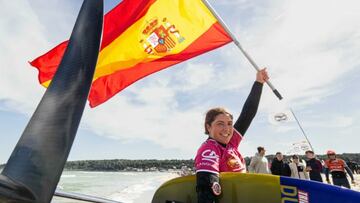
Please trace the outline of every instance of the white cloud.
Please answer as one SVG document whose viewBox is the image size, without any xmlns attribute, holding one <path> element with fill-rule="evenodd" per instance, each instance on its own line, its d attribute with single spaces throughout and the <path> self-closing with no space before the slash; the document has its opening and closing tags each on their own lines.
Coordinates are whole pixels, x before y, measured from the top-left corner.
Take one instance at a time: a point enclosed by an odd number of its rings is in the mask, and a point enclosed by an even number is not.
<svg viewBox="0 0 360 203">
<path fill-rule="evenodd" d="M 186 67 L 175 76 L 176 80 L 181 81 L 178 85 L 179 90 L 184 91 L 188 91 L 203 87 L 203 89 L 205 85 L 211 84 L 211 80 L 214 80 L 215 76 L 215 69 L 212 64 L 200 63 L 193 64 L 191 61 L 184 66 Z"/>
<path fill-rule="evenodd" d="M 250 28 L 251 32 L 255 34 L 249 42 L 252 46 L 252 52 L 257 60 L 269 65 L 269 70 L 276 86 L 287 100 L 290 103 L 303 106 L 315 103 L 328 96 L 338 92 L 343 87 L 337 83 L 341 78 L 355 69 L 360 63 L 360 58 L 355 58 L 349 55 L 360 51 L 359 43 L 360 43 L 359 31 L 360 24 L 357 20 L 360 16 L 360 14 L 355 12 L 359 2 L 355 1 L 338 4 L 334 2 L 322 1 L 311 2 L 309 1 L 286 1 L 281 5 L 275 5 L 278 7 L 269 9 L 270 13 L 267 13 L 254 24 L 255 26 Z M 274 96 L 268 93 L 265 97 L 264 107 L 270 109 L 274 102 Z M 276 17 L 279 13 L 283 13 L 280 17 Z"/>
<path fill-rule="evenodd" d="M 28 61 L 36 56 L 40 51 L 41 47 L 46 47 L 48 44 L 45 37 L 42 32 L 44 28 L 39 22 L 37 17 L 27 1 L 10 1 L 0 7 L 0 12 L 7 17 L 0 18 L 1 34 L 1 39 L 0 48 L 2 51 L 0 55 L 0 60 L 2 64 L 0 78 L 0 99 L 6 102 L 10 108 L 16 109 L 20 111 L 29 113 L 35 106 L 43 90 L 37 83 L 36 70 L 31 68 Z M 14 15 L 14 10 L 18 15 Z"/>
<path fill-rule="evenodd" d="M 303 123 L 308 127 L 327 128 L 341 128 L 339 129 L 349 128 L 353 126 L 354 124 L 354 120 L 353 116 L 355 117 L 357 117 L 356 113 L 351 116 L 337 115 L 335 115 L 335 117 L 332 117 L 332 116 L 329 118 L 330 115 L 326 115 L 320 116 L 315 117 L 314 121 Z"/>
<path fill-rule="evenodd" d="M 37 70 L 29 65 L 28 61 L 32 60 L 51 48 L 54 44 L 49 43 L 48 39 L 56 36 L 63 35 L 64 31 L 60 29 L 65 24 L 73 24 L 73 22 L 64 22 L 57 23 L 57 19 L 68 19 L 69 15 L 57 12 L 62 9 L 56 2 L 44 4 L 44 1 L 23 1 L 8 1 L 1 6 L 0 11 L 4 17 L 0 19 L 0 25 L 3 29 L 0 30 L 1 39 L 0 44 L 0 48 L 2 51 L 0 55 L 0 60 L 2 64 L 0 78 L 0 101 L 2 101 L 8 110 L 13 110 L 29 114 L 34 110 L 45 89 L 38 84 L 37 75 Z M 43 21 L 52 21 L 51 25 L 58 24 L 57 32 L 53 32 L 50 38 L 47 34 L 49 23 L 44 26 Z M 48 14 L 53 13 L 46 18 L 38 14 L 42 12 Z M 34 10 L 34 4 L 41 4 L 41 9 Z M 75 17 L 72 13 L 70 16 Z M 71 25 L 68 29 L 71 30 Z"/>
<path fill-rule="evenodd" d="M 189 109 L 185 111 L 180 111 L 168 103 L 169 100 L 161 100 L 157 103 L 151 102 L 138 105 L 130 102 L 128 98 L 121 96 L 117 96 L 117 98 L 95 109 L 86 111 L 84 118 L 84 122 L 87 127 L 101 135 L 124 141 L 128 140 L 143 139 L 159 144 L 166 148 L 174 148 L 193 151 L 201 142 L 204 138 L 202 126 L 202 114 L 198 111 L 194 109 Z M 159 90 L 162 92 L 167 90 Z M 171 101 L 175 101 L 173 97 Z"/>
</svg>

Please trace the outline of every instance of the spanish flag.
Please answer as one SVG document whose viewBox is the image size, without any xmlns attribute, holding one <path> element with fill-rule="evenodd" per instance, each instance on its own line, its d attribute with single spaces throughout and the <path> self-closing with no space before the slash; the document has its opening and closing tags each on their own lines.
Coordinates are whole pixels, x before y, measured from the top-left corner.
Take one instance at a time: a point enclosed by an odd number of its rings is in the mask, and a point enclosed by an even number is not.
<svg viewBox="0 0 360 203">
<path fill-rule="evenodd" d="M 117 93 L 138 80 L 148 75 L 206 52 L 224 45 L 232 41 L 230 37 L 218 22 L 201 0 L 124 0 L 118 5 L 105 15 L 102 42 L 94 76 L 89 96 L 90 106 L 94 107 L 108 100 Z M 39 82 L 47 88 L 58 67 L 68 43 L 66 40 L 45 54 L 35 59 L 30 64 L 38 69 L 39 73 Z"/>
</svg>

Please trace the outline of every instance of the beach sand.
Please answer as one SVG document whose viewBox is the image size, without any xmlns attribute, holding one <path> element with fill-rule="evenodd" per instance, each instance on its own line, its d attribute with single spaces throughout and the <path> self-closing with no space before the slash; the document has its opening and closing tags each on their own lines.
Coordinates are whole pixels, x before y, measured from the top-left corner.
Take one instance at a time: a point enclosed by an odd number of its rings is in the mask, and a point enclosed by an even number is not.
<svg viewBox="0 0 360 203">
<path fill-rule="evenodd" d="M 356 185 L 352 184 L 351 183 L 351 179 L 348 177 L 349 182 L 352 190 L 359 191 L 360 193 L 360 174 L 355 174 L 354 177 L 356 183 L 354 184 Z M 325 175 L 321 175 L 323 176 L 323 180 L 325 184 L 326 183 L 325 180 L 326 180 Z M 330 180 L 331 182 L 331 178 L 330 176 Z"/>
</svg>

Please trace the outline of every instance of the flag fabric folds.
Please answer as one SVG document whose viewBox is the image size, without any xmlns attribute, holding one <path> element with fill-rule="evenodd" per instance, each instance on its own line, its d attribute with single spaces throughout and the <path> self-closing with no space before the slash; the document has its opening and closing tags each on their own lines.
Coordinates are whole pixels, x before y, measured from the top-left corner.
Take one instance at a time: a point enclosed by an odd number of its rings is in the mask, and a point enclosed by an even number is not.
<svg viewBox="0 0 360 203">
<path fill-rule="evenodd" d="M 112 10 L 104 16 L 103 38 L 97 64 L 89 96 L 90 107 L 94 107 L 108 100 L 117 93 L 136 81 L 148 75 L 206 52 L 224 45 L 232 41 L 230 37 L 217 21 L 201 0 L 124 0 Z M 67 41 L 60 44 L 45 54 L 35 59 L 30 64 L 38 69 L 39 73 L 39 82 L 46 87 L 50 84 L 51 80 L 55 73 L 67 46 Z"/>
<path fill-rule="evenodd" d="M 304 140 L 302 141 L 300 141 L 292 143 L 291 147 L 290 148 L 286 153 L 287 155 L 302 154 L 306 154 L 304 153 L 308 150 L 312 150 L 312 149 L 309 143 L 307 142 L 309 141 Z"/>
</svg>

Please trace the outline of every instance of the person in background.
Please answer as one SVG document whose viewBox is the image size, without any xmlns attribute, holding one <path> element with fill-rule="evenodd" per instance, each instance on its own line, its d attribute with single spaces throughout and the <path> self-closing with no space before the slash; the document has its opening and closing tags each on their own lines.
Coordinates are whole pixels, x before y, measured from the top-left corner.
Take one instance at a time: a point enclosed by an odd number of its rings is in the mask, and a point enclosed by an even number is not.
<svg viewBox="0 0 360 203">
<path fill-rule="evenodd" d="M 258 152 L 256 153 L 254 157 L 252 157 L 249 167 L 249 172 L 254 173 L 269 174 L 270 172 L 267 158 L 265 156 L 265 151 L 264 147 L 260 146 L 257 149 Z"/>
<path fill-rule="evenodd" d="M 300 179 L 308 180 L 309 178 L 308 172 L 306 171 L 306 167 L 300 160 L 298 155 L 293 155 L 292 157 L 292 161 L 289 165 L 291 172 L 291 177 L 295 178 Z"/>
<path fill-rule="evenodd" d="M 334 185 L 341 186 L 345 187 L 350 189 L 351 188 L 349 183 L 347 177 L 345 170 L 346 170 L 349 175 L 351 179 L 353 184 L 355 184 L 355 181 L 352 173 L 350 169 L 347 165 L 344 160 L 341 159 L 336 157 L 336 153 L 332 150 L 328 150 L 327 153 L 328 158 L 325 162 L 326 173 L 326 180 L 329 184 L 330 182 L 329 177 L 329 173 L 331 173 L 333 182 Z"/>
<path fill-rule="evenodd" d="M 221 187 L 219 183 L 219 172 L 233 172 L 246 173 L 246 166 L 245 161 L 238 149 L 238 147 L 251 123 L 256 114 L 259 104 L 262 91 L 263 85 L 269 78 L 265 69 L 263 69 L 257 72 L 256 78 L 249 95 L 245 102 L 239 117 L 234 123 L 233 120 L 233 116 L 225 108 L 212 108 L 206 113 L 204 125 L 206 135 L 208 135 L 205 141 L 198 149 L 194 162 L 195 162 L 196 176 L 196 188 L 198 199 L 198 203 L 214 203 L 221 193 Z"/>
<path fill-rule="evenodd" d="M 273 161 L 272 160 L 271 169 L 271 173 L 274 175 L 285 176 L 290 177 L 291 175 L 291 171 L 289 165 L 283 160 L 284 158 L 281 152 L 277 152 L 275 157 Z"/>
<path fill-rule="evenodd" d="M 310 180 L 321 182 L 323 182 L 321 175 L 322 170 L 323 168 L 321 163 L 315 156 L 314 152 L 310 150 L 309 150 L 305 152 L 306 158 L 307 156 L 306 167 L 306 171 L 309 172 L 310 176 Z"/>
<path fill-rule="evenodd" d="M 357 171 L 356 168 L 358 164 L 354 161 L 349 160 L 347 161 L 346 162 L 346 163 L 351 170 L 354 175 Z"/>
</svg>

